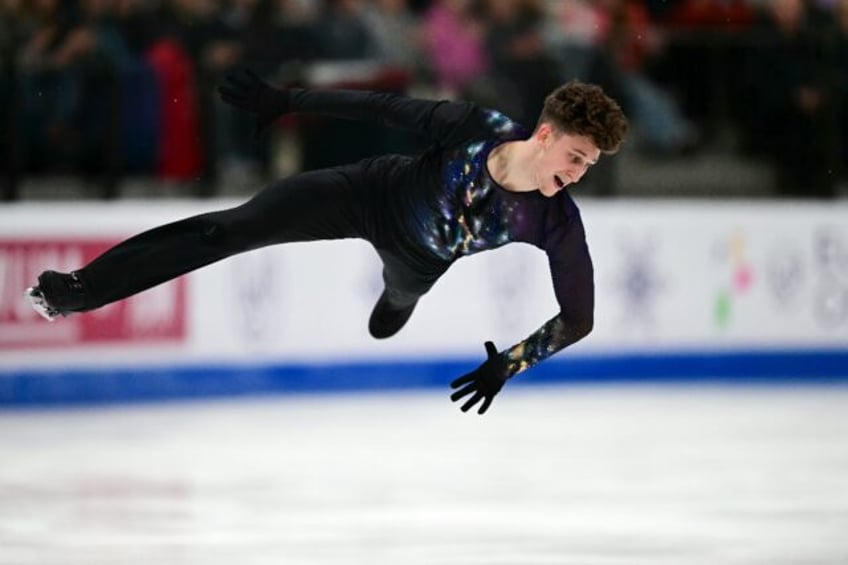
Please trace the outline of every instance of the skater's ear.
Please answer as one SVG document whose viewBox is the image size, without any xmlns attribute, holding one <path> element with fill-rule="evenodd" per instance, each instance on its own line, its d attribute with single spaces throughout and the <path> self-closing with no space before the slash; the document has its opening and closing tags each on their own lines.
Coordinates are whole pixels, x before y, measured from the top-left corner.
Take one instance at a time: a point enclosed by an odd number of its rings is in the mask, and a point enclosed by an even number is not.
<svg viewBox="0 0 848 565">
<path fill-rule="evenodd" d="M 558 131 L 553 124 L 546 122 L 541 122 L 537 127 L 533 134 L 533 139 L 542 145 L 546 145 L 557 138 Z"/>
</svg>

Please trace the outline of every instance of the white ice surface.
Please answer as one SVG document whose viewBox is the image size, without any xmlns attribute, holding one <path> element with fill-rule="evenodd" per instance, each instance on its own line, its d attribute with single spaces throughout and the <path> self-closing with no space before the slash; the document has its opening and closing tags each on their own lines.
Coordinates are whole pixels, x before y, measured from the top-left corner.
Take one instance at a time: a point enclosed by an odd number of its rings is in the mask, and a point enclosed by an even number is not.
<svg viewBox="0 0 848 565">
<path fill-rule="evenodd" d="M 486 416 L 462 414 L 440 392 L 250 399 L 136 406 L 0 413 L 0 565 L 99 564 L 534 565 L 723 565 L 845 565 L 848 561 L 848 388 L 780 388 L 518 387 L 504 390 Z"/>
</svg>

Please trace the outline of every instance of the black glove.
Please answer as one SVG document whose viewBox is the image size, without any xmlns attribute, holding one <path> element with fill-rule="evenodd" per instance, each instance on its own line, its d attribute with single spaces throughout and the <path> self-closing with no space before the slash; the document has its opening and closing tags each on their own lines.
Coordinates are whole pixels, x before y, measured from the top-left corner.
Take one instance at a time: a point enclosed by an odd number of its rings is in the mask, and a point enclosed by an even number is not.
<svg viewBox="0 0 848 565">
<path fill-rule="evenodd" d="M 262 134 L 273 121 L 289 111 L 289 98 L 288 91 L 272 87 L 250 70 L 244 69 L 235 72 L 226 76 L 225 83 L 218 87 L 218 94 L 224 102 L 236 107 L 256 114 L 256 137 Z"/>
<path fill-rule="evenodd" d="M 474 393 L 461 407 L 462 412 L 467 411 L 482 399 L 483 401 L 477 413 L 484 414 L 489 407 L 495 395 L 499 392 L 506 380 L 506 364 L 491 341 L 486 341 L 485 346 L 489 358 L 475 370 L 453 381 L 451 387 L 458 390 L 451 395 L 451 400 L 456 401 L 468 395 Z"/>
</svg>

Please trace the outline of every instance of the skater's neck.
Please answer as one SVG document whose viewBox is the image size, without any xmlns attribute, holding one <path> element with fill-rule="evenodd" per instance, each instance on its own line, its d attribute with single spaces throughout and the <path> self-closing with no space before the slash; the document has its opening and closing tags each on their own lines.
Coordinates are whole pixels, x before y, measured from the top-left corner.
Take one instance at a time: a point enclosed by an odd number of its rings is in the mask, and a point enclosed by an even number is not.
<svg viewBox="0 0 848 565">
<path fill-rule="evenodd" d="M 514 192 L 528 192 L 538 189 L 539 184 L 534 174 L 538 154 L 531 140 L 518 140 L 503 143 L 493 148 L 488 157 L 487 162 L 488 169 L 492 179 L 507 190 Z"/>
</svg>

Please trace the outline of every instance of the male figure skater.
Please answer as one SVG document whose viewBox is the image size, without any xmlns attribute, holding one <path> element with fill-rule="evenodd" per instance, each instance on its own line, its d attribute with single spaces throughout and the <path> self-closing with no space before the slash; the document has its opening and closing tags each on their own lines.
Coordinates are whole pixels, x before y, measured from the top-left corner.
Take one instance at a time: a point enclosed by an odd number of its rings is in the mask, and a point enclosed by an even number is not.
<svg viewBox="0 0 848 565">
<path fill-rule="evenodd" d="M 616 153 L 629 125 L 620 107 L 597 86 L 572 81 L 549 94 L 535 129 L 532 134 L 502 114 L 465 102 L 419 100 L 389 93 L 337 90 L 275 89 L 248 70 L 229 75 L 218 91 L 223 101 L 254 114 L 261 130 L 285 113 L 312 112 L 349 119 L 370 120 L 424 134 L 429 148 L 419 156 L 385 155 L 342 166 L 298 174 L 274 182 L 245 203 L 234 208 L 195 216 L 146 231 L 113 247 L 87 265 L 69 274 L 46 270 L 26 293 L 35 309 L 48 319 L 88 311 L 124 298 L 226 257 L 272 244 L 329 239 L 362 238 L 372 243 L 382 260 L 385 287 L 370 316 L 369 331 L 376 339 L 388 338 L 404 327 L 419 299 L 458 258 L 516 241 L 532 244 L 546 252 L 560 311 L 526 339 L 499 353 L 491 341 L 484 343 L 488 358 L 477 369 L 451 382 L 453 402 L 464 398 L 463 413 L 479 403 L 478 414 L 485 413 L 505 381 L 587 335 L 592 330 L 594 303 L 593 269 L 578 208 L 564 188 L 578 181 L 602 153 Z"/>
</svg>

